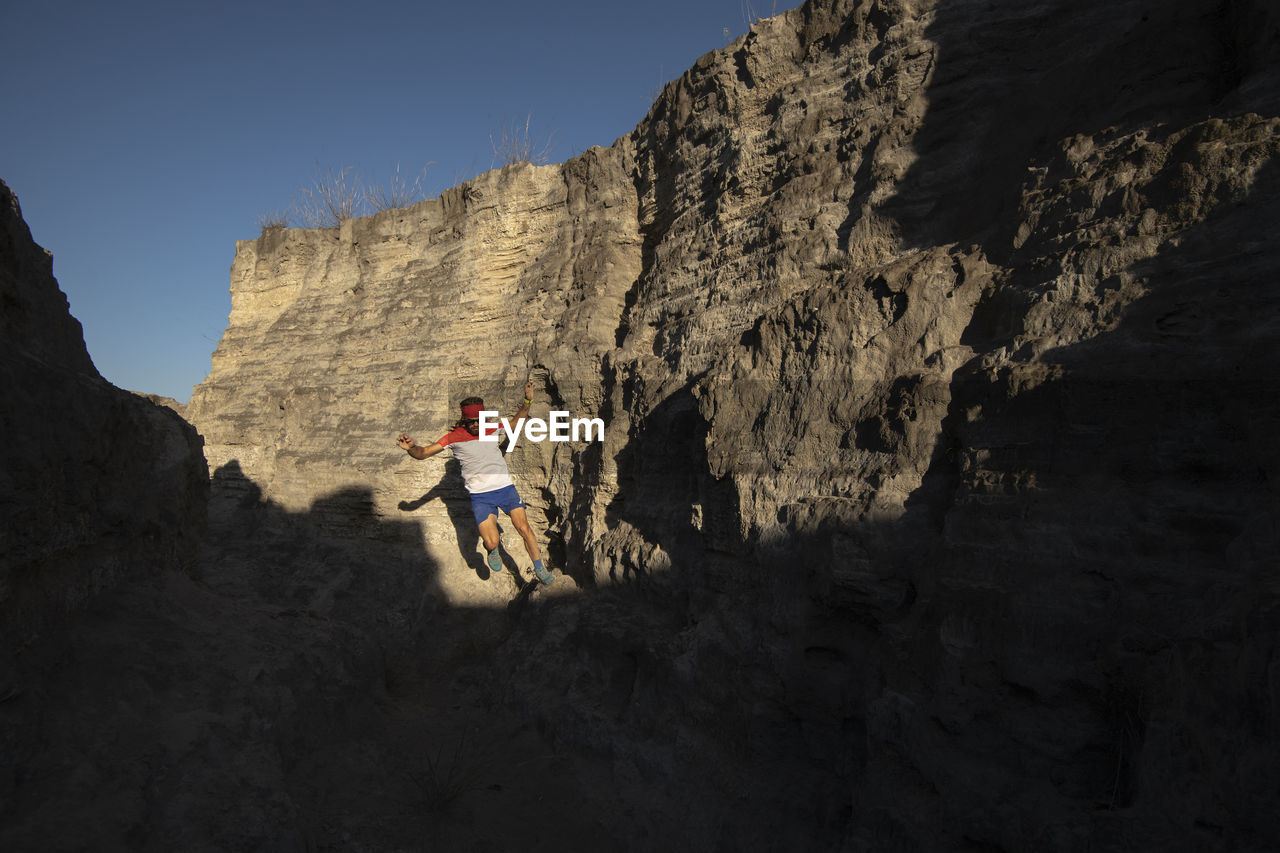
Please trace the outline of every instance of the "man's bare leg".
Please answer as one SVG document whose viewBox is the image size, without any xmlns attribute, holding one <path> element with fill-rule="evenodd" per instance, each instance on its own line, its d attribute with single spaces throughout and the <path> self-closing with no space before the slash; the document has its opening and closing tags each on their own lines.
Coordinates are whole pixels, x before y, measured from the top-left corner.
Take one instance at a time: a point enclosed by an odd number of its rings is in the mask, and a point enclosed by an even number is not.
<svg viewBox="0 0 1280 853">
<path fill-rule="evenodd" d="M 531 560 L 536 561 L 541 559 L 540 550 L 533 531 L 528 521 L 525 509 L 521 507 L 516 507 L 509 514 L 511 519 L 517 531 L 523 539 L 527 552 Z"/>
<path fill-rule="evenodd" d="M 485 520 L 478 525 L 478 530 L 487 553 L 487 564 L 492 574 L 496 575 L 502 572 L 501 558 L 497 550 L 500 542 L 500 536 L 496 514 L 490 514 Z"/>
<path fill-rule="evenodd" d="M 537 542 L 523 507 L 517 507 L 508 513 L 525 543 L 526 549 L 533 563 L 533 570 L 536 578 L 543 584 L 550 584 L 553 580 L 553 574 L 544 567 Z"/>
</svg>

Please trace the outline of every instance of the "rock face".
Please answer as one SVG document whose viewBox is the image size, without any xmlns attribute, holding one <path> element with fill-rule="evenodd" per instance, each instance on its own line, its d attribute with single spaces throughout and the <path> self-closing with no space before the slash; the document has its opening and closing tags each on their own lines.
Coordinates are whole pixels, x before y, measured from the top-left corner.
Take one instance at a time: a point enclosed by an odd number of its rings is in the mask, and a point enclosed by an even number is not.
<svg viewBox="0 0 1280 853">
<path fill-rule="evenodd" d="M 203 521 L 208 484 L 198 433 L 173 413 L 112 386 L 98 375 L 85 349 L 79 323 L 69 314 L 67 302 L 54 280 L 50 255 L 34 243 L 12 192 L 0 183 L 0 370 L 3 471 L 0 481 L 0 615 L 4 640 L 15 648 L 39 627 L 125 577 L 190 562 Z"/>
<path fill-rule="evenodd" d="M 325 505 L 329 532 L 349 537 L 407 530 L 436 566 L 439 591 L 454 605 L 505 605 L 513 590 L 479 580 L 465 492 L 447 463 L 409 461 L 392 441 L 404 429 L 426 444 L 447 431 L 461 397 L 477 393 L 510 412 L 528 375 L 537 385 L 536 417 L 556 408 L 607 422 L 603 443 L 522 444 L 508 458 L 531 515 L 564 578 L 522 612 L 515 640 L 542 651 L 493 689 L 568 744 L 609 754 L 617 778 L 654 791 L 637 819 L 676 828 L 690 846 L 740 847 L 771 837 L 781 846 L 860 849 L 1267 849 L 1280 837 L 1270 800 L 1278 779 L 1280 590 L 1275 582 L 1280 256 L 1270 233 L 1280 218 L 1280 66 L 1275 9 L 1259 2 L 930 2 L 829 0 L 767 20 L 669 85 L 633 134 L 558 167 L 508 166 L 422 204 L 323 231 L 280 231 L 237 245 L 229 326 L 187 414 L 205 436 L 210 467 L 239 472 L 289 512 L 347 493 Z"/>
<path fill-rule="evenodd" d="M 519 404 L 526 375 L 540 375 L 537 413 L 545 417 L 547 403 L 594 415 L 604 403 L 601 357 L 615 348 L 627 298 L 642 269 L 643 240 L 636 222 L 637 193 L 628 175 L 627 142 L 608 150 L 594 150 L 566 166 L 518 167 L 488 174 L 429 203 L 346 223 L 340 231 L 283 231 L 238 244 L 232 271 L 232 320 L 213 357 L 212 374 L 195 391 L 187 414 L 204 435 L 211 469 L 233 462 L 273 500 L 292 512 L 307 508 L 319 497 L 351 487 L 370 487 L 376 518 L 405 519 L 404 502 L 420 502 L 429 551 L 445 568 L 440 582 L 454 601 L 506 602 L 508 591 L 476 584 L 476 573 L 459 552 L 458 535 L 474 528 L 463 482 L 439 460 L 416 465 L 393 443 L 397 433 L 408 430 L 427 445 L 451 429 L 462 397 L 478 393 L 510 414 Z M 540 526 L 563 517 L 573 490 L 568 480 L 589 448 L 544 444 L 519 449 L 514 465 Z M 462 506 L 461 531 L 451 520 Z"/>
</svg>

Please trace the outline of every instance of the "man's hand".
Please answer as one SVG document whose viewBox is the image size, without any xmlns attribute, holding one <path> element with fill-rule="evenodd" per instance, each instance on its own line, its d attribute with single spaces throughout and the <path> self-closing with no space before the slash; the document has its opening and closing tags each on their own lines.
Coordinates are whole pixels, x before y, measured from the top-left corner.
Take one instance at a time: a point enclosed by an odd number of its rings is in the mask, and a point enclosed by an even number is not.
<svg viewBox="0 0 1280 853">
<path fill-rule="evenodd" d="M 528 381 L 525 386 L 524 393 L 524 397 L 526 401 L 532 401 L 533 397 L 533 393 L 534 385 L 532 381 Z"/>
<path fill-rule="evenodd" d="M 415 440 L 407 434 L 401 434 L 397 440 L 397 444 L 404 450 L 408 451 L 415 447 Z"/>
</svg>

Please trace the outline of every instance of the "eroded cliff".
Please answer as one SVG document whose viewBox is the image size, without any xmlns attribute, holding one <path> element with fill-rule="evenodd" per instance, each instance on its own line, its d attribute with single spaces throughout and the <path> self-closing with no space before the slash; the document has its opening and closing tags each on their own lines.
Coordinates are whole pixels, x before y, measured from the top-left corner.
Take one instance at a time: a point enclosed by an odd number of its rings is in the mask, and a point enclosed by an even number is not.
<svg viewBox="0 0 1280 853">
<path fill-rule="evenodd" d="M 400 537 L 429 556 L 436 593 L 454 605 L 507 605 L 513 585 L 483 580 L 462 484 L 446 463 L 409 461 L 392 440 L 403 429 L 428 442 L 447 430 L 459 398 L 472 393 L 512 410 L 527 375 L 538 385 L 534 416 L 559 408 L 607 422 L 603 443 L 520 445 L 509 460 L 562 579 L 520 611 L 511 644 L 543 650 L 497 680 L 494 695 L 540 720 L 560 743 L 609 755 L 617 779 L 650 793 L 636 814 L 696 845 L 746 846 L 763 836 L 821 847 L 1057 849 L 1217 846 L 1263 849 L 1280 834 L 1266 802 L 1279 766 L 1275 649 L 1280 623 L 1273 575 L 1280 256 L 1269 234 L 1280 217 L 1280 93 L 1275 12 L 1264 2 L 954 3 L 818 1 L 764 22 L 669 85 L 635 133 L 558 167 L 508 166 L 420 205 L 321 231 L 280 231 L 237 245 L 229 326 L 188 412 L 227 488 L 297 511 L 318 505 L 331 535 Z"/>
<path fill-rule="evenodd" d="M 17 643 L 125 576 L 156 571 L 158 564 L 190 563 L 204 519 L 207 473 L 197 432 L 171 412 L 112 386 L 99 376 L 87 353 L 79 328 L 53 276 L 51 256 L 33 242 L 14 195 L 0 182 L 0 372 L 4 394 L 0 410 L 3 462 L 0 490 L 0 618 L 5 640 Z"/>
<path fill-rule="evenodd" d="M 117 594 L 124 594 L 166 576 L 182 576 L 192 568 L 205 521 L 209 482 L 198 433 L 175 413 L 115 387 L 99 377 L 52 272 L 52 257 L 33 241 L 11 190 L 0 182 L 0 466 L 0 845 L 8 849 L 63 849 L 69 833 L 82 845 L 113 848 L 124 836 L 105 828 L 124 811 L 119 798 L 134 797 L 122 766 L 138 760 L 136 752 L 103 747 L 118 740 L 121 728 L 104 725 L 106 692 L 95 687 L 120 684 L 140 649 L 104 644 L 93 650 L 102 656 L 86 666 L 75 643 L 87 614 Z M 86 789 L 110 788 L 115 802 L 93 815 Z M 124 699 L 112 708 L 125 720 L 133 717 Z M 85 721 L 81 733 L 66 723 L 69 717 Z M 83 787 L 68 778 L 77 774 L 90 781 Z M 129 617 L 112 610 L 113 617 L 127 622 Z M 56 827 L 72 828 L 59 836 Z"/>
</svg>

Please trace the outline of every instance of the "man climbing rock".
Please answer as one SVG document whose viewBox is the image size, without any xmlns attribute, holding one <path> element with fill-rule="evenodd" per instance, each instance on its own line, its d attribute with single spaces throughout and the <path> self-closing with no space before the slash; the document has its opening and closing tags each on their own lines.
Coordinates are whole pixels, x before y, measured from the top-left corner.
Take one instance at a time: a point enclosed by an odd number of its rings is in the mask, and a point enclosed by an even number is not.
<svg viewBox="0 0 1280 853">
<path fill-rule="evenodd" d="M 460 466 L 480 535 L 487 552 L 487 564 L 493 576 L 498 576 L 502 570 L 499 548 L 498 511 L 506 512 L 523 540 L 537 579 L 546 585 L 553 581 L 553 574 L 544 567 L 536 539 L 527 519 L 525 507 L 510 476 L 502 451 L 502 442 L 495 440 L 480 440 L 480 413 L 486 409 L 480 397 L 469 397 L 461 401 L 461 418 L 450 432 L 429 446 L 420 446 L 407 434 L 401 434 L 396 442 L 415 459 L 424 460 L 450 447 Z M 515 418 L 517 422 L 528 415 L 533 393 L 533 385 L 530 381 L 525 387 L 524 401 Z"/>
</svg>

